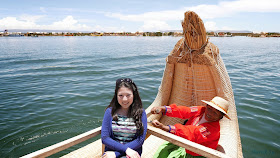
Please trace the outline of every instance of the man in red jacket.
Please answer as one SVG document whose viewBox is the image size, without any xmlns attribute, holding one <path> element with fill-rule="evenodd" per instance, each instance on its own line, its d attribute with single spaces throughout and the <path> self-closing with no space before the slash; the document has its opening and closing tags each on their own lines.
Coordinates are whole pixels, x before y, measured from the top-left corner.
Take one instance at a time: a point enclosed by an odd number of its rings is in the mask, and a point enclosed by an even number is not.
<svg viewBox="0 0 280 158">
<path fill-rule="evenodd" d="M 207 104 L 206 106 L 194 106 L 190 107 L 182 106 L 177 106 L 176 104 L 172 104 L 168 106 L 155 107 L 151 109 L 151 114 L 158 114 L 162 112 L 163 114 L 171 117 L 175 117 L 183 119 L 189 119 L 185 125 L 180 124 L 170 125 L 164 125 L 155 119 L 152 123 L 154 126 L 189 140 L 213 149 L 217 148 L 220 135 L 220 128 L 219 121 L 224 116 L 230 119 L 227 113 L 228 112 L 229 102 L 224 99 L 220 97 L 214 97 L 210 102 L 201 100 Z M 185 152 L 193 156 L 200 156 L 200 155 L 185 149 Z"/>
</svg>

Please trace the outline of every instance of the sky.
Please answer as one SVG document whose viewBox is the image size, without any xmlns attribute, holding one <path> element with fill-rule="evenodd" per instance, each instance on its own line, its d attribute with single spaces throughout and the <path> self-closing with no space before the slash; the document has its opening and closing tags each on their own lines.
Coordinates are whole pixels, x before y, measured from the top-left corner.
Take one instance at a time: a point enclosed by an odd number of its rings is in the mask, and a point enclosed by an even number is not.
<svg viewBox="0 0 280 158">
<path fill-rule="evenodd" d="M 214 30 L 246 30 L 256 32 L 280 32 L 280 0 L 0 0 L 0 33 L 7 29 L 42 30 L 58 30 L 88 32 L 134 32 L 138 31 L 142 32 L 151 31 L 176 30 L 182 30 L 181 22 L 184 18 L 185 11 L 193 11 L 197 13 L 203 21 L 207 31 Z"/>
</svg>

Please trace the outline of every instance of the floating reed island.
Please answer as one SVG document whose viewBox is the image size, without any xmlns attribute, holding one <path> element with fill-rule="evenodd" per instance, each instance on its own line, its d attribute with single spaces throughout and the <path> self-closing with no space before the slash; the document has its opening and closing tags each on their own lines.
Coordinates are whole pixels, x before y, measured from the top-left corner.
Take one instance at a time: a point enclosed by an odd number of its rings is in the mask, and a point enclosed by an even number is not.
<svg viewBox="0 0 280 158">
<path fill-rule="evenodd" d="M 180 37 L 184 36 L 183 31 L 181 30 L 166 31 L 148 32 L 92 32 L 88 33 L 80 32 L 30 32 L 30 31 L 25 33 L 19 32 L 8 32 L 8 30 L 3 31 L 5 32 L 0 32 L 0 37 L 19 37 L 24 36 L 29 37 L 50 36 L 171 36 Z M 258 37 L 280 37 L 280 33 L 274 32 L 268 32 L 254 33 L 251 31 L 207 31 L 206 34 L 209 37 L 230 37 L 237 36 Z"/>
</svg>

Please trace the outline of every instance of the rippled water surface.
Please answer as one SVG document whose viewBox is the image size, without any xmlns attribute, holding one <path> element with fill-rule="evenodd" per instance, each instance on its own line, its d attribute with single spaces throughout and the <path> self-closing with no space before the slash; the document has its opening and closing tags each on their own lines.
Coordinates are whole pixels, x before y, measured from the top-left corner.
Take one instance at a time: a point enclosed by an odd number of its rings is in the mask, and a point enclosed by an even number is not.
<svg viewBox="0 0 280 158">
<path fill-rule="evenodd" d="M 95 128 L 101 126 L 104 110 L 109 103 L 113 95 L 115 80 L 121 77 L 131 77 L 138 86 L 145 109 L 149 106 L 156 96 L 158 87 L 160 84 L 165 66 L 165 58 L 180 38 L 176 37 L 40 37 L 36 38 L 28 37 L 0 37 L 0 150 L 0 157 L 18 157 L 64 140 Z M 276 157 L 280 155 L 280 114 L 279 110 L 280 92 L 280 38 L 251 38 L 245 37 L 217 38 L 213 37 L 209 40 L 219 47 L 221 55 L 227 68 L 233 87 L 237 109 L 244 157 Z M 68 149 L 53 156 L 57 157 L 86 144 L 87 142 Z M 96 138 L 88 141 L 93 142 Z"/>
</svg>

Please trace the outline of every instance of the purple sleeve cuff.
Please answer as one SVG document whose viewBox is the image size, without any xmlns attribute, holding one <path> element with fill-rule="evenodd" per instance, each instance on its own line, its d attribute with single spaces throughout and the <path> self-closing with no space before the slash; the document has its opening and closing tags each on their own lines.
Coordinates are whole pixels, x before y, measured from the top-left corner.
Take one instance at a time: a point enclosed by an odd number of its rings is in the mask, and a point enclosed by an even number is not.
<svg viewBox="0 0 280 158">
<path fill-rule="evenodd" d="M 168 113 L 172 113 L 172 110 L 170 106 L 164 106 L 165 108 L 165 112 L 162 114 L 165 115 Z"/>
<path fill-rule="evenodd" d="M 176 127 L 171 125 L 167 125 L 169 126 L 169 133 L 170 133 L 174 134 L 176 131 Z"/>
</svg>

